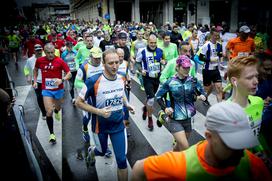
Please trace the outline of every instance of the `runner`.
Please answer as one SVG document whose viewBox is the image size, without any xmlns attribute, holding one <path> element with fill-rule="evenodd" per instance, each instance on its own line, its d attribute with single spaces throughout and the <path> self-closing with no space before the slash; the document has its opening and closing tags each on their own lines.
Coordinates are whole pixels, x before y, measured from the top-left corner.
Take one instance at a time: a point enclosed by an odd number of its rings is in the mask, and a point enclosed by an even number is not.
<svg viewBox="0 0 272 181">
<path fill-rule="evenodd" d="M 201 48 L 201 52 L 199 56 L 199 59 L 204 62 L 205 62 L 203 68 L 202 72 L 203 76 L 203 83 L 205 90 L 207 94 L 207 99 L 209 98 L 208 97 L 211 93 L 213 89 L 214 86 L 216 90 L 216 94 L 217 102 L 221 102 L 222 100 L 222 81 L 219 69 L 220 61 L 221 56 L 222 58 L 222 48 L 221 44 L 218 43 L 217 40 L 219 37 L 219 33 L 214 29 L 212 29 L 210 33 L 211 37 L 211 39 L 206 42 Z"/>
<path fill-rule="evenodd" d="M 60 121 L 61 117 L 61 105 L 63 101 L 64 91 L 63 85 L 64 81 L 71 78 L 71 73 L 66 63 L 60 58 L 54 55 L 55 49 L 54 44 L 49 43 L 44 46 L 44 51 L 46 55 L 45 57 L 41 57 L 37 59 L 33 73 L 34 79 L 33 87 L 37 89 L 37 83 L 38 69 L 41 69 L 42 79 L 42 92 L 44 104 L 46 111 L 46 121 L 49 129 L 50 135 L 49 140 L 52 144 L 56 144 L 56 137 L 54 133 L 53 126 L 53 111 L 55 114 L 55 119 Z M 66 74 L 64 78 L 61 77 L 64 70 Z"/>
<path fill-rule="evenodd" d="M 178 52 L 177 45 L 175 43 L 171 43 L 170 40 L 170 33 L 163 33 L 162 35 L 163 43 L 160 48 L 163 50 L 163 57 L 167 64 L 168 62 L 168 61 L 174 58 L 178 57 Z"/>
<path fill-rule="evenodd" d="M 88 35 L 86 35 L 86 39 L 84 39 L 84 44 L 85 42 L 86 46 L 81 46 L 79 49 L 75 58 L 76 65 L 76 69 L 78 69 L 79 68 L 81 64 L 83 64 L 85 60 L 89 57 L 90 53 L 90 51 L 93 47 L 93 40 L 92 36 Z"/>
<path fill-rule="evenodd" d="M 102 72 L 103 71 L 103 67 L 101 63 L 102 53 L 101 49 L 96 47 L 93 47 L 90 51 L 90 56 L 80 67 L 77 72 L 77 74 L 75 80 L 75 87 L 79 89 L 79 93 L 84 86 L 85 81 L 94 75 Z M 83 119 L 82 134 L 84 142 L 89 143 L 90 139 L 90 137 L 88 129 L 88 125 L 91 118 L 91 116 L 90 114 L 83 111 Z"/>
<path fill-rule="evenodd" d="M 139 50 L 146 47 L 147 43 L 148 42 L 144 39 L 143 38 L 144 33 L 142 31 L 138 30 L 137 33 L 137 38 L 136 40 L 132 42 L 130 52 L 131 63 L 134 63 L 132 64 L 137 66 L 135 66 L 133 71 L 135 70 L 137 74 L 137 76 L 140 82 L 141 86 L 141 90 L 144 90 L 143 81 L 141 73 L 139 71 L 137 65 L 139 64 L 135 64 L 136 62 L 135 60 L 138 52 Z"/>
<path fill-rule="evenodd" d="M 38 58 L 42 57 L 42 53 L 43 49 L 41 45 L 40 44 L 36 44 L 35 46 L 34 44 L 34 48 L 35 54 L 31 56 L 33 57 L 28 58 L 24 68 L 24 73 L 27 79 L 27 81 L 29 84 L 33 84 L 34 79 L 33 76 L 33 72 L 37 58 Z M 38 72 L 37 81 L 37 88 L 34 89 L 39 107 L 42 113 L 42 117 L 45 121 L 46 117 L 46 112 L 43 100 L 42 91 L 42 82 L 41 71 L 39 68 Z"/>
<path fill-rule="evenodd" d="M 116 51 L 119 57 L 120 65 L 118 70 L 118 74 L 119 73 L 124 76 L 126 80 L 125 85 L 125 91 L 127 98 L 128 102 L 129 100 L 129 94 L 131 87 L 130 83 L 131 81 L 131 80 L 128 73 L 128 64 L 125 60 L 124 62 L 124 53 L 123 49 L 119 48 L 117 48 Z M 127 129 L 129 125 L 129 112 L 125 106 L 124 107 L 124 123 L 126 127 Z"/>
<path fill-rule="evenodd" d="M 242 180 L 267 181 L 272 180 L 271 175 L 261 160 L 246 149 L 259 144 L 253 134 L 248 124 L 248 120 L 243 110 L 237 103 L 222 102 L 212 106 L 207 113 L 205 125 L 206 129 L 205 134 L 206 140 L 200 142 L 186 150 L 181 152 L 167 152 L 158 156 L 151 156 L 145 159 L 137 161 L 133 167 L 132 174 L 132 181 L 145 180 Z"/>
<path fill-rule="evenodd" d="M 189 76 L 189 70 L 192 65 L 189 58 L 183 54 L 182 56 L 178 57 L 176 61 L 176 75 L 170 78 L 164 83 L 160 86 L 156 94 L 156 98 L 160 106 L 162 111 L 159 115 L 159 119 L 166 119 L 165 116 L 169 118 L 165 125 L 167 128 L 173 135 L 177 143 L 172 150 L 176 151 L 181 151 L 186 149 L 189 147 L 188 138 L 192 130 L 191 122 L 191 118 L 196 114 L 196 109 L 194 105 L 195 98 L 205 101 L 206 99 L 205 94 L 203 88 L 197 80 L 196 78 Z M 171 107 L 167 107 L 165 102 L 163 100 L 164 97 L 168 92 L 170 96 Z M 201 92 L 201 95 L 197 96 L 195 92 Z"/>
<path fill-rule="evenodd" d="M 252 56 L 247 57 L 237 57 L 229 61 L 227 73 L 233 88 L 233 94 L 229 100 L 239 104 L 245 111 L 249 118 L 249 123 L 255 136 L 259 138 L 260 127 L 261 129 L 262 115 L 264 106 L 264 102 L 261 97 L 254 96 L 257 90 L 258 82 L 258 73 L 257 69 L 258 59 Z M 263 150 L 262 146 L 258 146 L 252 151 L 259 152 Z"/>
<path fill-rule="evenodd" d="M 161 58 L 163 58 L 163 51 L 159 48 L 157 48 L 157 39 L 155 35 L 151 34 L 148 39 L 148 44 L 146 48 L 140 50 L 137 55 L 136 60 L 136 62 L 140 64 L 139 67 L 142 74 L 145 91 L 147 98 L 147 100 L 144 107 L 143 108 L 143 112 L 142 116 L 143 120 L 146 120 L 147 115 L 148 117 L 148 127 L 151 132 L 154 129 L 152 115 L 153 111 L 154 97 L 159 85 L 159 79 L 161 71 L 161 66 L 165 64 L 165 61 Z"/>
<path fill-rule="evenodd" d="M 70 93 L 73 106 L 75 103 L 74 92 L 74 85 L 75 79 L 77 72 L 76 65 L 75 61 L 76 51 L 72 50 L 73 46 L 73 43 L 68 41 L 67 41 L 65 45 L 66 45 L 66 50 L 62 53 L 61 58 L 66 62 L 70 69 L 72 76 L 70 80 L 69 78 L 70 89 Z"/>
<path fill-rule="evenodd" d="M 127 106 L 128 110 L 134 111 L 132 107 L 127 103 L 126 97 L 124 91 L 125 87 L 124 82 L 124 77 L 117 73 L 119 66 L 120 61 L 115 49 L 107 49 L 103 54 L 103 59 L 104 71 L 91 77 L 86 81 L 84 86 L 81 91 L 79 97 L 77 98 L 76 105 L 80 108 L 88 112 L 92 113 L 92 131 L 97 133 L 96 140 L 96 148 L 89 148 L 89 158 L 91 165 L 95 165 L 95 155 L 103 156 L 106 153 L 108 141 L 108 135 L 110 137 L 116 158 L 116 160 L 118 167 L 117 172 L 118 180 L 128 180 L 128 174 L 126 156 L 126 149 L 127 145 L 126 134 L 126 130 L 123 121 L 123 105 Z M 84 101 L 88 100 L 92 100 L 92 106 Z"/>
<path fill-rule="evenodd" d="M 247 56 L 252 55 L 256 47 L 253 39 L 249 37 L 250 29 L 248 26 L 241 26 L 239 30 L 239 36 L 228 41 L 227 45 L 226 46 L 226 53 L 228 60 L 230 60 L 235 57 L 238 56 Z"/>
</svg>

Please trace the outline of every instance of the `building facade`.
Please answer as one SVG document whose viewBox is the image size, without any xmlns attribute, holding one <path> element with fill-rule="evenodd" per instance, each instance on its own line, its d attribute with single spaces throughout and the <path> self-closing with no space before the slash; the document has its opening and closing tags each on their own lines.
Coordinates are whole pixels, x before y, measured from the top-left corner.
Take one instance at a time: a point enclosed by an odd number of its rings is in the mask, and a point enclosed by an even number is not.
<svg viewBox="0 0 272 181">
<path fill-rule="evenodd" d="M 251 0 L 70 0 L 71 14 L 72 18 L 77 19 L 81 19 L 90 21 L 98 19 L 101 20 L 105 19 L 113 23 L 117 20 L 123 21 L 146 22 L 152 22 L 158 26 L 165 24 L 167 22 L 171 23 L 176 22 L 184 22 L 187 24 L 192 22 L 196 24 L 219 24 L 223 21 L 229 24 L 231 30 L 234 31 L 237 29 L 239 22 L 246 22 L 250 24 L 255 24 L 262 23 L 270 31 L 272 22 L 270 6 L 268 5 L 268 1 L 258 2 Z"/>
</svg>

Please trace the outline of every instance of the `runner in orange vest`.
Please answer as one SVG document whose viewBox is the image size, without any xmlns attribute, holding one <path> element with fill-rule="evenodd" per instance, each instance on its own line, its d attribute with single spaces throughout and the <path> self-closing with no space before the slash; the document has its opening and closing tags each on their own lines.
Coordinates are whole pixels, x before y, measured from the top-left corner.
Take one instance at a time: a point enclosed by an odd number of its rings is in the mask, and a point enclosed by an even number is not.
<svg viewBox="0 0 272 181">
<path fill-rule="evenodd" d="M 132 171 L 132 180 L 213 180 L 263 180 L 272 180 L 272 177 L 267 169 L 261 159 L 249 152 L 246 148 L 250 148 L 257 145 L 258 142 L 251 129 L 248 123 L 248 119 L 242 107 L 235 103 L 231 102 L 222 102 L 211 106 L 207 113 L 205 126 L 206 126 L 205 136 L 207 140 L 200 142 L 186 150 L 181 152 L 167 152 L 158 156 L 151 156 L 145 159 L 136 162 Z"/>
</svg>

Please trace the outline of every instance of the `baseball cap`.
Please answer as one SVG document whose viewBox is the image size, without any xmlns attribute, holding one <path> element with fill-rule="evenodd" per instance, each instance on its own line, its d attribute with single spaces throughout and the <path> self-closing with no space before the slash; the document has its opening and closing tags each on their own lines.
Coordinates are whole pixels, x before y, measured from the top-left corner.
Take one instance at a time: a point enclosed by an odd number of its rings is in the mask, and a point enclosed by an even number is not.
<svg viewBox="0 0 272 181">
<path fill-rule="evenodd" d="M 249 33 L 250 32 L 250 28 L 248 26 L 244 25 L 245 26 L 241 26 L 239 30 L 239 32 Z"/>
<path fill-rule="evenodd" d="M 41 50 L 43 49 L 41 45 L 39 44 L 35 44 L 34 47 L 35 52 L 36 51 Z"/>
<path fill-rule="evenodd" d="M 252 130 L 250 127 L 248 118 L 242 107 L 236 103 L 226 101 L 224 102 L 218 103 L 210 107 L 206 115 L 206 120 L 205 125 L 208 130 L 214 131 L 219 134 L 219 135 L 222 140 L 228 147 L 232 149 L 237 150 L 254 147 L 259 143 L 257 139 L 254 135 Z"/>
<path fill-rule="evenodd" d="M 83 41 L 83 38 L 82 37 L 78 37 L 77 41 Z"/>
<path fill-rule="evenodd" d="M 189 58 L 185 55 L 182 55 L 178 57 L 176 61 L 176 64 L 179 65 L 180 65 L 184 68 L 188 68 L 192 65 Z"/>
<path fill-rule="evenodd" d="M 118 34 L 118 38 L 121 39 L 127 39 L 127 34 L 123 32 L 121 32 Z"/>
<path fill-rule="evenodd" d="M 102 57 L 102 53 L 101 49 L 97 47 L 93 47 L 90 51 L 92 57 L 97 58 L 101 58 Z"/>
</svg>

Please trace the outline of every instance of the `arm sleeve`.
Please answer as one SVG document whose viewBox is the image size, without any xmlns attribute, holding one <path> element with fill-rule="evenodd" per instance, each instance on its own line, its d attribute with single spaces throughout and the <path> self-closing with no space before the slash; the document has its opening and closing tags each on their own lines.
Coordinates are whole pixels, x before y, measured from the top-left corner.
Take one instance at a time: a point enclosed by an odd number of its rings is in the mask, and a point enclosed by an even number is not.
<svg viewBox="0 0 272 181">
<path fill-rule="evenodd" d="M 60 59 L 62 60 L 63 71 L 64 69 L 65 73 L 66 73 L 70 72 L 70 68 L 68 66 L 64 61 L 65 60 Z"/>
<path fill-rule="evenodd" d="M 166 106 L 166 105 L 163 99 L 166 93 L 169 92 L 169 84 L 170 80 L 168 81 L 167 81 L 161 85 L 160 85 L 156 94 L 155 97 L 162 110 L 165 110 Z"/>
<path fill-rule="evenodd" d="M 141 63 L 142 61 L 142 50 L 139 50 L 137 53 L 136 58 L 136 62 Z"/>
<path fill-rule="evenodd" d="M 171 62 L 169 62 L 165 67 L 161 73 L 160 79 L 160 83 L 162 83 L 162 84 L 167 81 L 168 78 L 172 77 L 175 73 L 175 64 Z"/>
<path fill-rule="evenodd" d="M 75 59 L 76 67 L 78 70 L 80 59 L 81 61 L 81 55 L 82 57 L 81 53 L 80 49 L 81 50 L 80 48 L 77 53 Z"/>
<path fill-rule="evenodd" d="M 206 96 L 206 94 L 203 87 L 197 79 L 196 80 L 196 87 L 197 91 L 201 93 L 201 94 Z"/>
<path fill-rule="evenodd" d="M 135 57 L 135 42 L 136 41 L 132 42 L 130 51 L 130 55 L 133 57 Z"/>
<path fill-rule="evenodd" d="M 78 88 L 82 88 L 84 84 L 83 77 L 83 73 L 81 68 L 79 68 L 77 72 L 77 74 L 75 80 L 75 87 Z"/>
<path fill-rule="evenodd" d="M 29 63 L 29 61 L 27 61 L 24 67 L 24 75 L 27 76 L 30 74 L 30 70 L 31 70 Z"/>
</svg>

